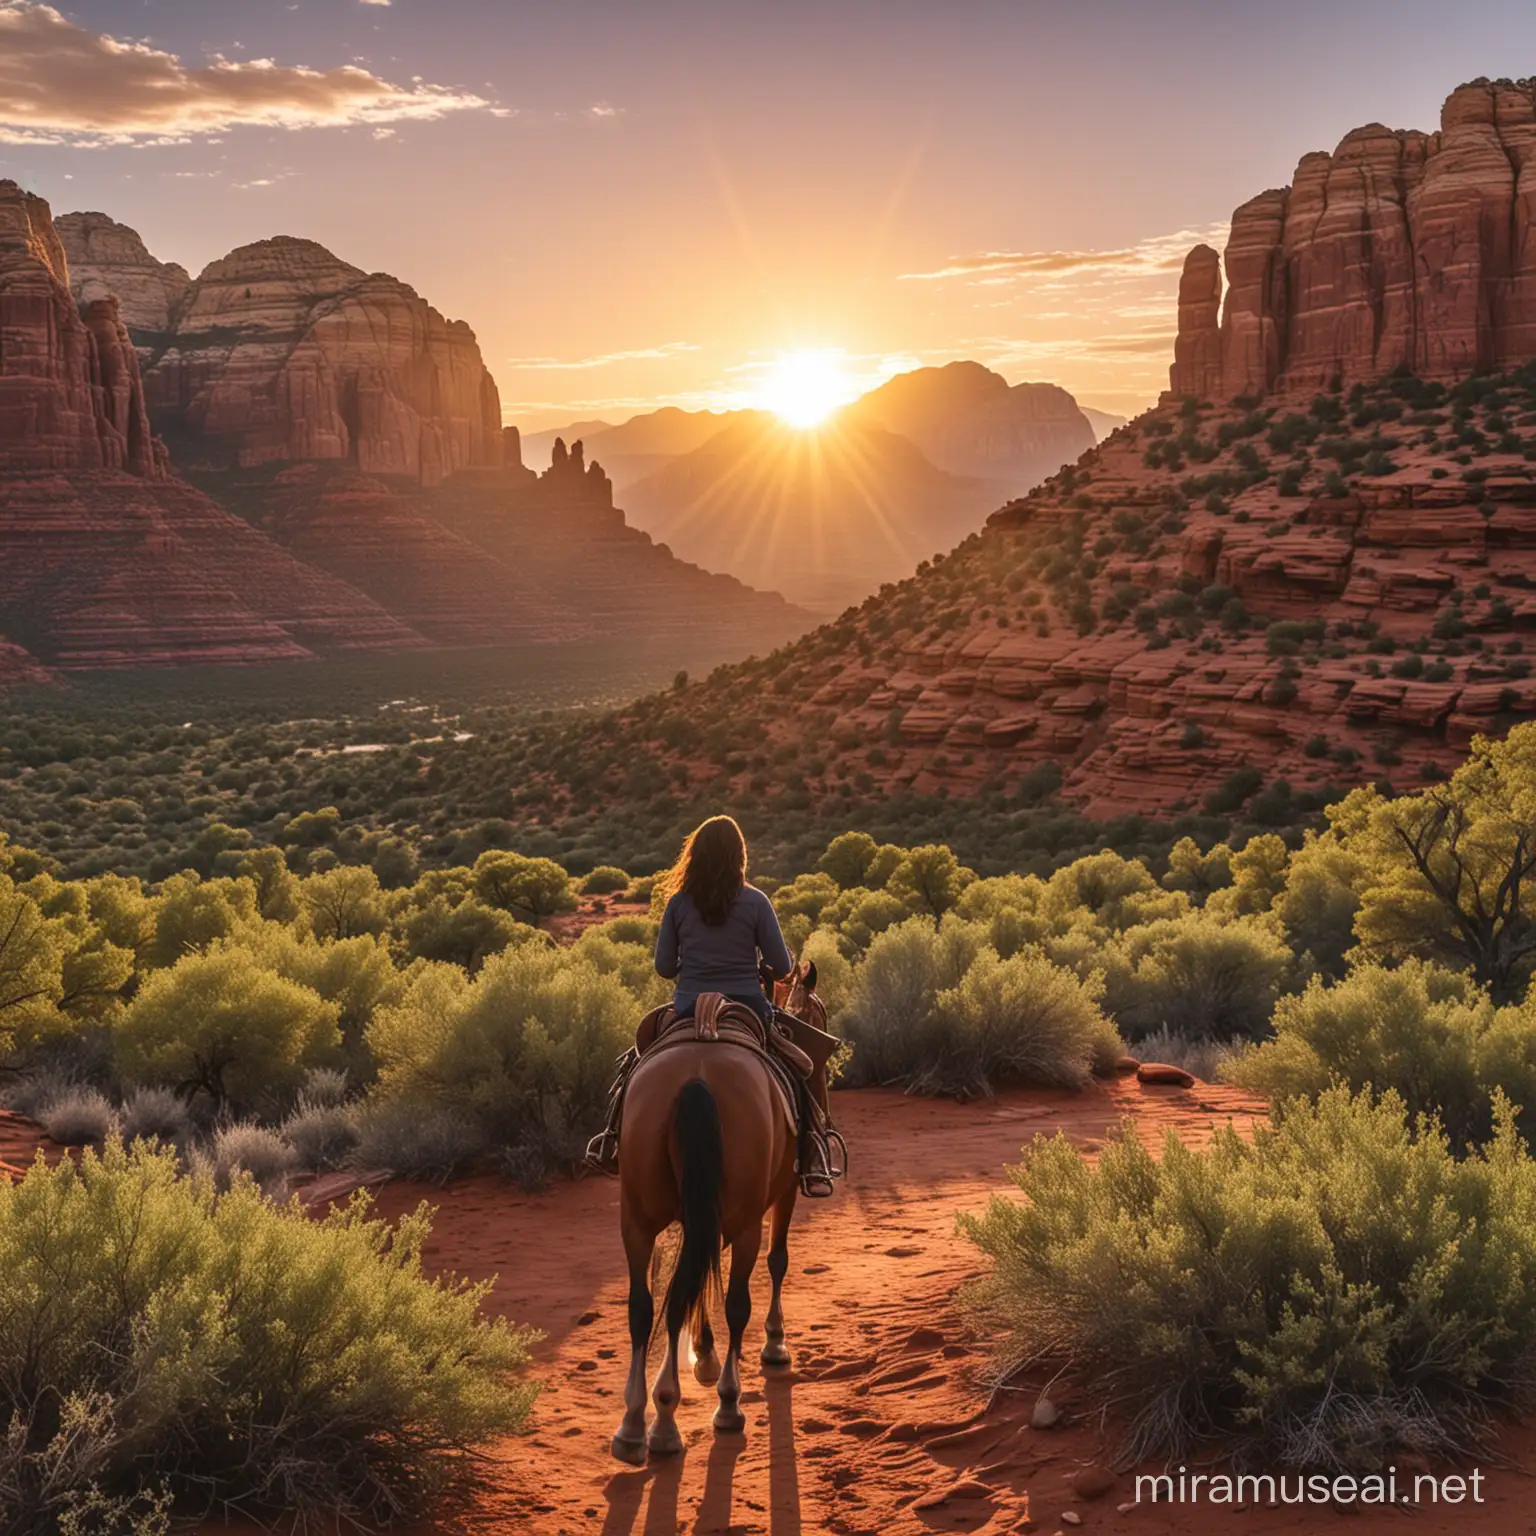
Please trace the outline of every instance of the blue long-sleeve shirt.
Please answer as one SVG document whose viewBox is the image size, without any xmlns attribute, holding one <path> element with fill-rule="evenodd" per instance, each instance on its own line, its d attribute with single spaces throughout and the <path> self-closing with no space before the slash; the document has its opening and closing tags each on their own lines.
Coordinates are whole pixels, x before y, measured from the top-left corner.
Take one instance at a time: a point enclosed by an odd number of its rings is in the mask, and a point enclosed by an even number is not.
<svg viewBox="0 0 1536 1536">
<path fill-rule="evenodd" d="M 775 912 L 766 894 L 746 884 L 737 896 L 723 925 L 706 925 L 690 894 L 680 891 L 670 899 L 664 911 L 655 951 L 655 968 L 662 977 L 676 980 L 675 1006 L 684 1012 L 705 992 L 750 996 L 762 990 L 757 968 L 759 954 L 776 976 L 787 976 L 793 965 Z"/>
</svg>

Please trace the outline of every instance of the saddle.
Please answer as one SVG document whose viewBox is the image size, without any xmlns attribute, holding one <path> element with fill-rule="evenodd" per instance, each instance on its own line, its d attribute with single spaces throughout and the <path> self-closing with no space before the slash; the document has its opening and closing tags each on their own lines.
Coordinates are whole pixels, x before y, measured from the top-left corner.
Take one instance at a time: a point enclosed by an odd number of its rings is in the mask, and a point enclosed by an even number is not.
<svg viewBox="0 0 1536 1536">
<path fill-rule="evenodd" d="M 588 1145 L 585 1162 L 602 1171 L 616 1174 L 624 1097 L 636 1071 L 652 1057 L 681 1044 L 716 1043 L 752 1050 L 766 1065 L 790 1132 L 797 1137 L 797 1168 L 803 1192 L 812 1198 L 831 1195 L 835 1181 L 847 1171 L 846 1146 L 830 1119 L 825 1068 L 840 1044 L 835 1036 L 777 1008 L 771 1026 L 752 1008 L 710 992 L 699 997 L 691 1015 L 679 1016 L 671 1005 L 663 1005 L 644 1014 L 637 1028 L 634 1046 L 617 1060 L 606 1126 Z"/>
</svg>

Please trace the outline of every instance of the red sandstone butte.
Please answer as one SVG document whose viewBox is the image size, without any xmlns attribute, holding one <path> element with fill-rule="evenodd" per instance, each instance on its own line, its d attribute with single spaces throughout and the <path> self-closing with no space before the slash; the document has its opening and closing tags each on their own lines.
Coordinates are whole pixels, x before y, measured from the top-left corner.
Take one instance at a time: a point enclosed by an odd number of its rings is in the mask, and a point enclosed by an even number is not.
<svg viewBox="0 0 1536 1536">
<path fill-rule="evenodd" d="M 1235 210 L 1225 256 L 1226 297 L 1219 328 L 1219 368 L 1215 362 L 1210 305 L 1213 271 L 1208 247 L 1191 252 L 1181 285 L 1179 335 L 1169 384 L 1173 394 L 1218 399 L 1268 392 L 1299 393 L 1345 388 L 1404 368 L 1426 378 L 1459 378 L 1480 370 L 1505 370 L 1536 359 L 1536 240 L 1530 231 L 1536 202 L 1536 81 L 1478 81 L 1457 88 L 1444 103 L 1439 132 L 1397 131 L 1374 123 L 1350 132 L 1332 152 L 1303 155 L 1289 187 L 1264 191 Z"/>
</svg>

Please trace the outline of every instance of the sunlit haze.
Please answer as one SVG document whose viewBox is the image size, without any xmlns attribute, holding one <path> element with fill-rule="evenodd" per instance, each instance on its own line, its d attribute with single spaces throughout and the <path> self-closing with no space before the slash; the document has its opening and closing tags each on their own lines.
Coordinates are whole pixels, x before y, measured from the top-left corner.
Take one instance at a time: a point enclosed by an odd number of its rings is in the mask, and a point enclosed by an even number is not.
<svg viewBox="0 0 1536 1536">
<path fill-rule="evenodd" d="M 790 425 L 801 428 L 813 427 L 826 420 L 835 410 L 855 398 L 860 391 L 845 367 L 842 353 L 833 348 L 789 353 L 778 358 L 767 373 L 758 396 L 758 405 L 773 412 Z"/>
<path fill-rule="evenodd" d="M 0 171 L 48 198 L 57 212 L 97 208 L 136 227 L 156 255 L 196 271 L 236 245 L 280 233 L 313 237 L 362 269 L 392 272 L 476 332 L 510 419 L 532 430 L 580 418 L 614 420 L 660 404 L 719 408 L 768 399 L 790 421 L 835 406 L 834 371 L 779 359 L 837 357 L 839 377 L 866 389 L 897 369 L 972 357 L 1015 381 L 1055 380 L 1087 404 L 1129 413 L 1157 398 L 1171 355 L 1178 262 L 1197 238 L 1219 240 L 1234 206 L 1258 188 L 1286 183 L 1300 157 L 1368 120 L 1432 129 L 1453 85 L 1536 58 L 1536 11 L 1510 0 L 1464 0 L 1450 28 L 1430 0 L 1297 0 L 1283 8 L 1143 0 L 784 0 L 771 4 L 596 0 L 290 0 L 82 0 L 58 10 L 31 0 L 0 0 Z"/>
</svg>

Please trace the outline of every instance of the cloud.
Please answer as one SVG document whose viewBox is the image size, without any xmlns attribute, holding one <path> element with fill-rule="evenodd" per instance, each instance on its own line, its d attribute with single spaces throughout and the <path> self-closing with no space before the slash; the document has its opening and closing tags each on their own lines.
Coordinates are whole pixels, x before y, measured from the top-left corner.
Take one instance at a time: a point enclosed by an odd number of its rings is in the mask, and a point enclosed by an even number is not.
<svg viewBox="0 0 1536 1536">
<path fill-rule="evenodd" d="M 1223 245 L 1230 225 L 1221 224 L 1199 229 L 1187 229 L 1147 239 L 1127 248 L 1096 251 L 989 252 L 955 259 L 937 270 L 900 274 L 903 281 L 938 281 L 958 278 L 989 286 L 1033 279 L 1097 278 L 1125 280 L 1178 272 L 1190 248 L 1200 242 Z"/>
<path fill-rule="evenodd" d="M 354 64 L 322 71 L 308 66 L 281 66 L 270 60 L 232 61 L 218 55 L 199 67 L 146 43 L 93 33 L 71 22 L 52 6 L 33 0 L 0 0 L 0 142 L 87 147 L 178 143 L 243 124 L 290 129 L 436 119 L 453 112 L 488 108 L 489 102 L 473 94 L 416 81 L 407 86 L 391 83 Z"/>
<path fill-rule="evenodd" d="M 388 7 L 392 5 L 393 0 L 360 0 L 360 3 L 367 6 L 375 6 Z"/>
<path fill-rule="evenodd" d="M 625 362 L 666 359 L 700 350 L 699 345 L 683 342 L 672 342 L 655 347 L 618 351 L 572 360 L 565 360 L 543 357 L 508 358 L 506 366 L 523 369 L 575 371 L 593 369 Z"/>
</svg>

